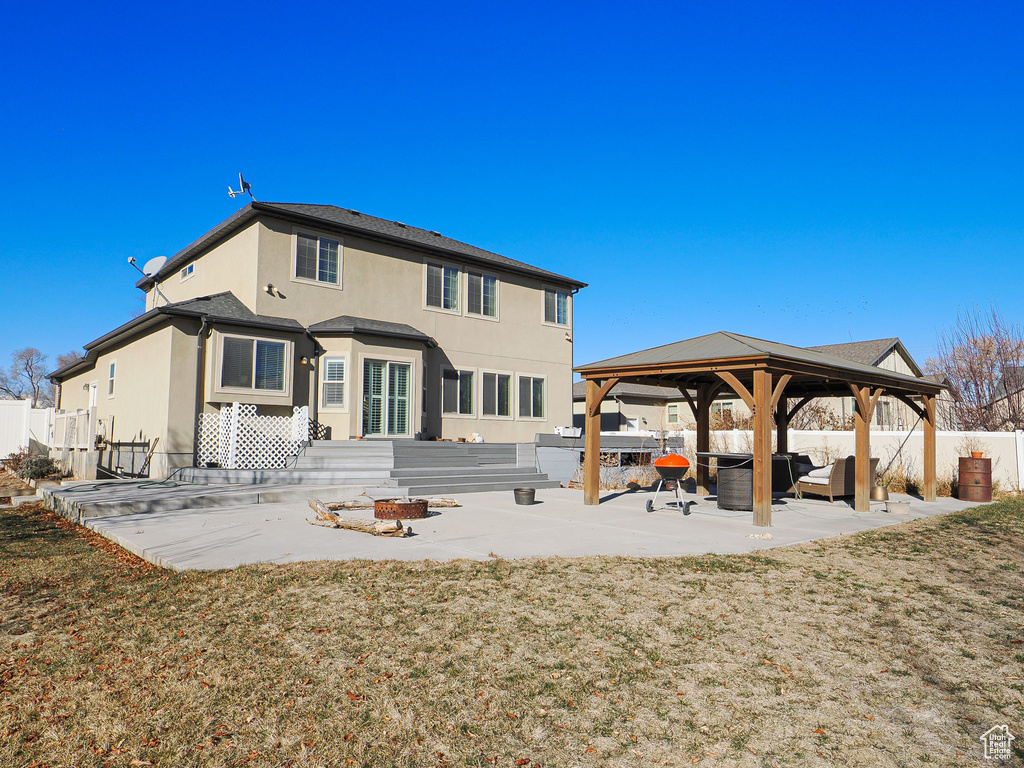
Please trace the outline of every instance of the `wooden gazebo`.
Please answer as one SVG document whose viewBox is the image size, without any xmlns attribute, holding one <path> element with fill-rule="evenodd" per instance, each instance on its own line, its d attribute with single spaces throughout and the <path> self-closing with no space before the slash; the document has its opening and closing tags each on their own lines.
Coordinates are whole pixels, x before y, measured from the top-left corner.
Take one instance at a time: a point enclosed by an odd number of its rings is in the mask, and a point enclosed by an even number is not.
<svg viewBox="0 0 1024 768">
<path fill-rule="evenodd" d="M 600 428 L 601 401 L 618 381 L 677 388 L 692 410 L 696 423 L 698 453 L 710 451 L 710 408 L 713 400 L 724 397 L 742 398 L 753 414 L 753 524 L 763 526 L 771 525 L 771 431 L 773 422 L 777 430 L 777 452 L 788 451 L 788 424 L 793 415 L 814 398 L 852 395 L 856 403 L 856 451 L 855 510 L 868 512 L 870 501 L 870 422 L 878 399 L 883 393 L 901 400 L 923 419 L 924 429 L 924 501 L 936 500 L 936 461 L 935 457 L 936 397 L 944 387 L 936 382 L 890 371 L 828 354 L 726 332 L 718 332 L 581 366 L 575 369 L 587 383 L 585 437 L 585 504 L 599 504 Z M 709 493 L 709 471 L 705 462 L 698 462 L 696 476 L 698 493 Z"/>
</svg>

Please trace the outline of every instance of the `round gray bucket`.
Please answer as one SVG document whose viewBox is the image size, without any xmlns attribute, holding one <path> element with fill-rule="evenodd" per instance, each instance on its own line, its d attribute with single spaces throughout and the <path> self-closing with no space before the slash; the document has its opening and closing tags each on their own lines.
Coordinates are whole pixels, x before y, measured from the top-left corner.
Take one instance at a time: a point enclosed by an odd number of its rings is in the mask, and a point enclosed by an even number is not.
<svg viewBox="0 0 1024 768">
<path fill-rule="evenodd" d="M 514 488 L 515 503 L 519 505 L 531 505 L 535 503 L 535 488 Z"/>
</svg>

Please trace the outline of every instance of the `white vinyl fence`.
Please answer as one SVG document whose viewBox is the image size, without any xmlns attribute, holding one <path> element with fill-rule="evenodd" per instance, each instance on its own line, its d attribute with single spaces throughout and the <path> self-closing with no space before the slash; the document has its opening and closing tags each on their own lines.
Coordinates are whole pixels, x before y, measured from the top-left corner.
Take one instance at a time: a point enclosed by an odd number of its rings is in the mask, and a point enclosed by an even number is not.
<svg viewBox="0 0 1024 768">
<path fill-rule="evenodd" d="M 202 467 L 218 467 L 230 469 L 260 469 L 285 467 L 309 437 L 309 414 L 307 406 L 294 407 L 292 416 L 259 416 L 255 405 L 235 403 L 222 406 L 219 412 L 200 414 L 198 465 Z"/>
<path fill-rule="evenodd" d="M 971 432 L 937 431 L 936 436 L 936 470 L 939 481 L 956 475 L 959 456 L 970 456 L 972 451 L 982 451 L 985 457 L 992 459 L 993 482 L 1005 490 L 1024 490 L 1024 432 Z M 901 466 L 908 476 L 919 480 L 923 479 L 923 431 L 878 430 L 870 433 L 871 456 L 879 458 L 878 472 L 882 472 L 889 466 Z M 789 430 L 789 451 L 808 454 L 816 463 L 823 464 L 855 453 L 855 431 Z M 711 432 L 712 451 L 748 453 L 752 451 L 753 435 L 752 431 L 731 430 Z M 683 436 L 685 454 L 692 454 L 696 444 L 696 431 L 689 430 L 676 433 Z M 654 442 L 660 433 L 647 432 Z M 601 434 L 617 435 L 622 433 L 610 432 Z"/>
<path fill-rule="evenodd" d="M 30 400 L 0 400 L 0 458 L 5 458 L 11 454 L 25 449 L 34 453 L 43 454 L 47 452 L 54 415 L 54 408 L 32 408 Z"/>
</svg>

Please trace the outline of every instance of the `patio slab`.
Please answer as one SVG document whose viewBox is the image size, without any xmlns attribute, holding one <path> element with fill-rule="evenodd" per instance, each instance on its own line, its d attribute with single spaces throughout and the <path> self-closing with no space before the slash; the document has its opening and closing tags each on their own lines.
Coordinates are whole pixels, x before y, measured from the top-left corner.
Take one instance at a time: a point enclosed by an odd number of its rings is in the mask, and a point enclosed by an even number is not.
<svg viewBox="0 0 1024 768">
<path fill-rule="evenodd" d="M 906 520 L 955 512 L 977 504 L 947 498 L 930 504 L 911 497 L 910 515 L 888 515 L 881 504 L 873 504 L 871 512 L 857 513 L 845 502 L 776 498 L 773 504 L 773 524 L 770 528 L 754 527 L 751 514 L 717 510 L 714 498 L 687 496 L 696 503 L 689 516 L 663 505 L 669 498 L 663 494 L 658 508 L 648 514 L 645 508 L 651 492 L 605 493 L 599 507 L 584 506 L 582 491 L 573 489 L 537 490 L 537 505 L 516 506 L 511 492 L 472 493 L 460 496 L 461 508 L 445 508 L 429 518 L 410 522 L 415 535 L 404 539 L 378 538 L 363 533 L 312 526 L 305 522 L 314 515 L 304 502 L 266 503 L 219 508 L 188 509 L 120 515 L 88 519 L 84 524 L 144 559 L 174 570 L 230 568 L 251 563 L 344 559 L 439 560 L 603 555 L 616 556 L 669 556 L 746 553 L 900 523 Z M 372 510 L 354 510 L 344 514 L 372 518 Z M 771 540 L 750 538 L 770 532 Z"/>
</svg>

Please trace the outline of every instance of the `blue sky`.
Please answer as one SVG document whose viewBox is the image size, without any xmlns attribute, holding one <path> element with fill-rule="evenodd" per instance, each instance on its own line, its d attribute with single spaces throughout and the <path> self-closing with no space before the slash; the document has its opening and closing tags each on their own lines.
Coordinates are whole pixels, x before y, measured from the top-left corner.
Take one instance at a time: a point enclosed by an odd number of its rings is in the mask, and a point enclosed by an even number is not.
<svg viewBox="0 0 1024 768">
<path fill-rule="evenodd" d="M 1010 320 L 1019 321 L 1024 214 L 1022 3 L 755 3 L 277 4 L 18 4 L 7 9 L 1 40 L 0 201 L 0 299 L 7 308 L 0 359 L 26 345 L 54 355 L 80 346 L 127 320 L 142 304 L 127 259 L 171 255 L 241 207 L 225 193 L 241 169 L 261 200 L 332 203 L 430 229 L 591 283 L 576 299 L 576 364 L 722 329 L 803 346 L 898 335 L 922 364 L 960 307 L 995 302 Z"/>
</svg>

